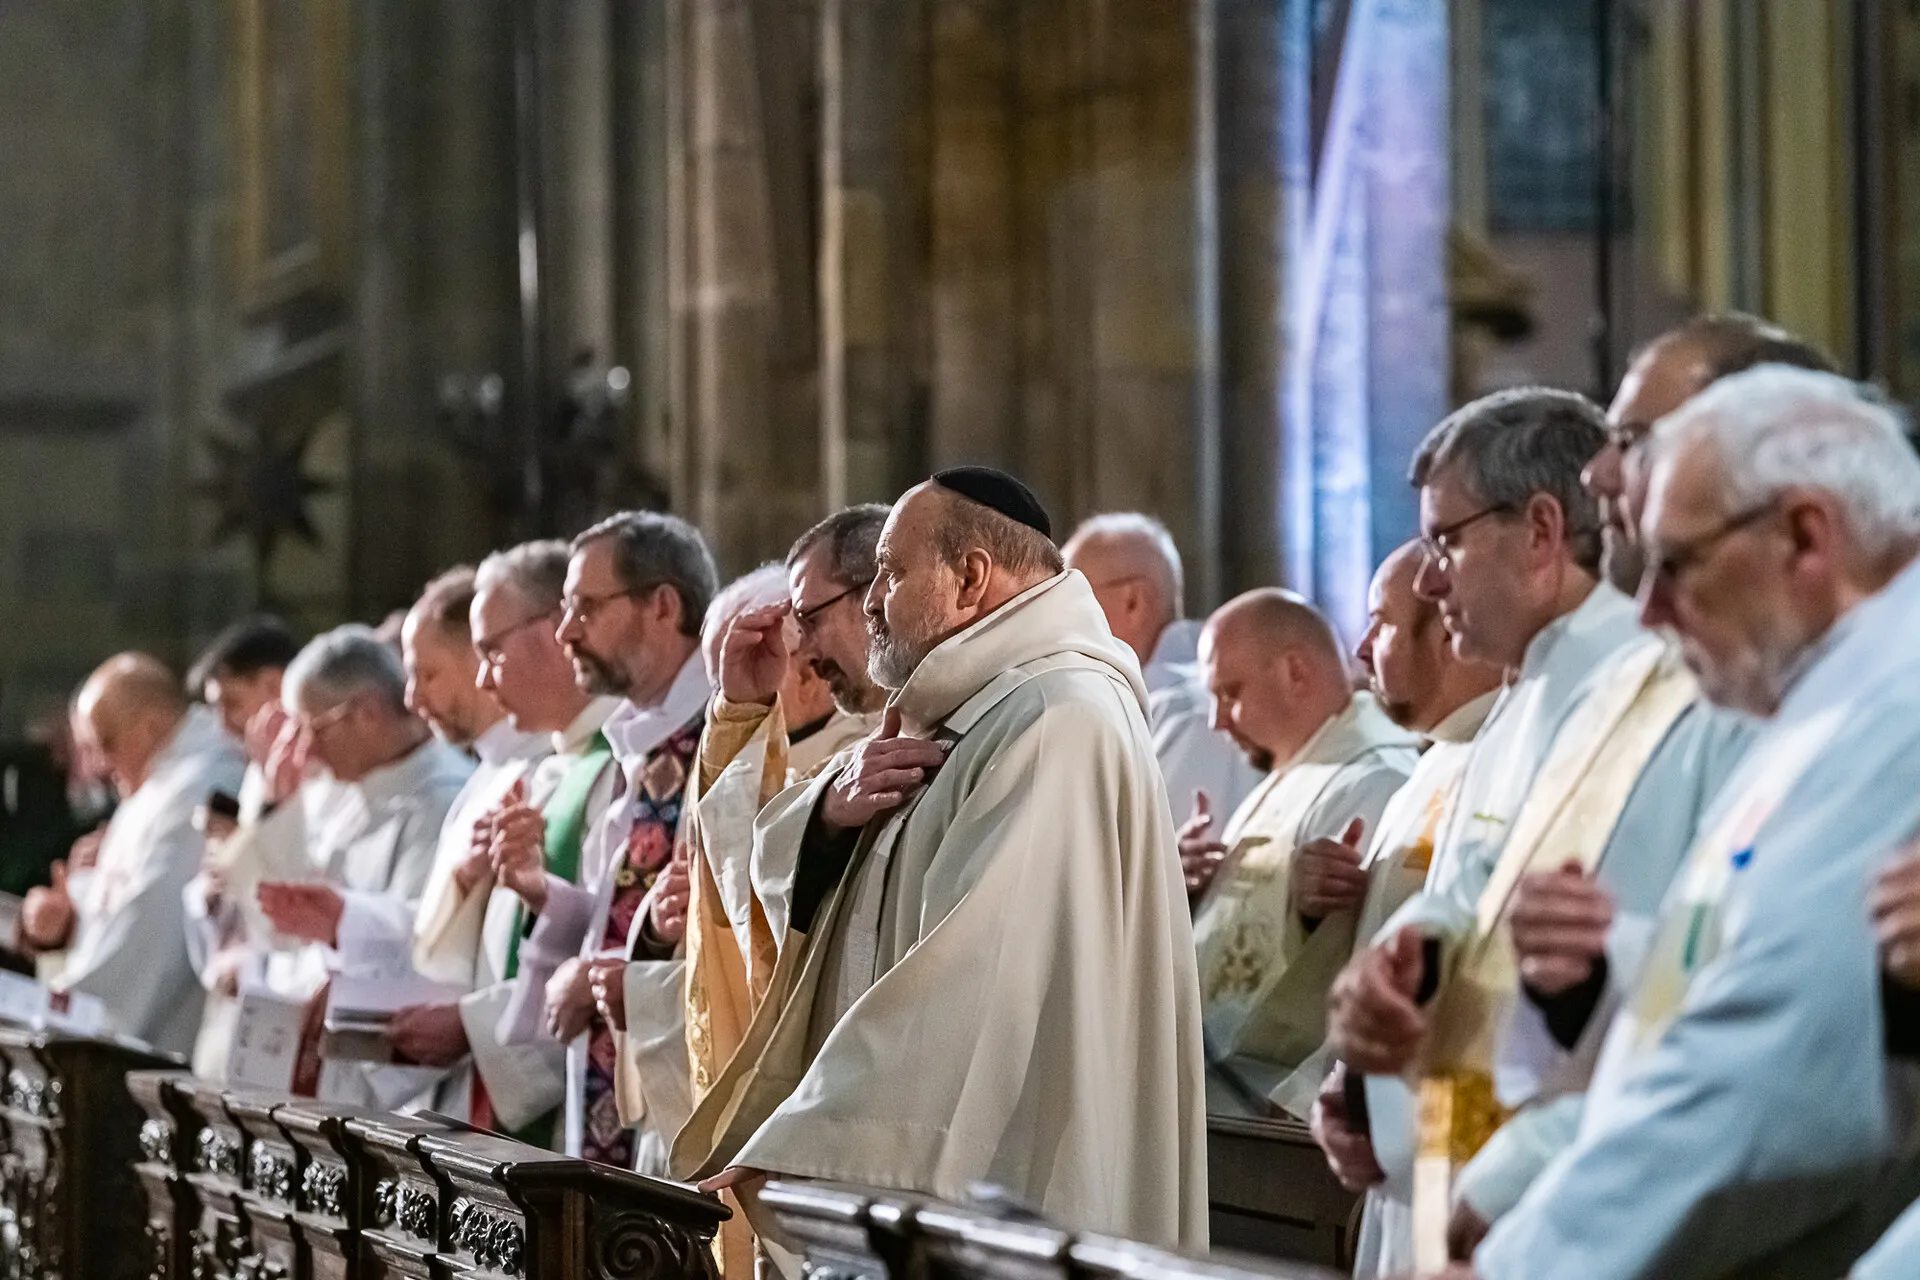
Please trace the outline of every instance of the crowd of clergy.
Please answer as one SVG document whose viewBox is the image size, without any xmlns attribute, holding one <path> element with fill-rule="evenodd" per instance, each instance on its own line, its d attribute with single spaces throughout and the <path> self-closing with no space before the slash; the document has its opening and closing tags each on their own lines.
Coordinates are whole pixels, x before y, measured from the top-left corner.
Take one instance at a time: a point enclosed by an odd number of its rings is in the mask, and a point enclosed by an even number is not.
<svg viewBox="0 0 1920 1280">
<path fill-rule="evenodd" d="M 1150 515 L 1102 514 L 1057 543 L 1047 512 L 1018 479 L 984 467 L 943 470 L 893 503 L 843 509 L 800 535 L 786 558 L 722 587 L 701 532 L 671 514 L 621 513 L 565 541 L 526 542 L 428 582 L 394 639 L 348 624 L 303 643 L 269 617 L 237 623 L 183 680 L 147 655 L 111 657 L 74 697 L 76 735 L 120 795 L 105 835 L 26 899 L 19 936 L 55 988 L 98 997 L 114 1028 L 223 1074 L 253 998 L 298 1008 L 295 1090 L 390 1109 L 427 1107 L 575 1155 L 703 1184 L 741 1209 L 722 1240 L 728 1278 L 794 1262 L 756 1202 L 765 1178 L 823 1179 L 963 1198 L 982 1190 L 1065 1226 L 1201 1252 L 1207 1247 L 1206 1114 L 1294 1118 L 1307 1124 L 1339 1181 L 1364 1196 L 1358 1277 L 1917 1277 L 1920 1267 L 1920 908 L 1920 463 L 1903 414 L 1786 331 L 1736 314 L 1696 319 L 1641 350 L 1608 409 L 1567 391 L 1516 388 L 1471 403 L 1435 425 L 1409 464 L 1421 531 L 1376 568 L 1367 629 L 1350 651 L 1307 599 L 1268 587 L 1186 621 L 1180 554 Z M 328 1050 L 381 988 L 428 993 L 371 1019 L 380 1054 Z"/>
</svg>

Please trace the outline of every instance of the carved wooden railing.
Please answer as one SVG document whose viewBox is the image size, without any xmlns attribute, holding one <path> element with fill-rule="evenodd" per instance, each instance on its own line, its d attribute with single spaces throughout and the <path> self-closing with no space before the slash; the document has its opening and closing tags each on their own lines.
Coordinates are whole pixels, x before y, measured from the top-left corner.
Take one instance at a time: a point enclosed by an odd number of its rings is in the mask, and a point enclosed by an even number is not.
<svg viewBox="0 0 1920 1280">
<path fill-rule="evenodd" d="M 1127 1241 L 1092 1235 L 1075 1236 L 1046 1224 L 912 1196 L 832 1184 L 775 1184 L 763 1189 L 760 1202 L 775 1217 L 788 1245 L 800 1250 L 808 1280 L 1335 1280 L 1339 1273 L 1310 1264 L 1221 1253 L 1201 1260 Z"/>
<path fill-rule="evenodd" d="M 136 1171 L 142 1113 L 127 1090 L 127 1071 L 166 1065 L 170 1060 L 125 1042 L 0 1026 L 0 1275 L 7 1280 L 145 1280 L 149 1250 L 142 1247 L 143 1195 Z"/>
</svg>

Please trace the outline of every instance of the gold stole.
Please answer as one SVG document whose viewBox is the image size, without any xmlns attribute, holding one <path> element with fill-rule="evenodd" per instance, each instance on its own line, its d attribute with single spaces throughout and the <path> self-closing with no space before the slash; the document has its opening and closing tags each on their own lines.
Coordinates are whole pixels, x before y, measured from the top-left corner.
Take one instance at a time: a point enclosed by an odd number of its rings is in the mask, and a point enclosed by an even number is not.
<svg viewBox="0 0 1920 1280">
<path fill-rule="evenodd" d="M 1430 1014 L 1431 1038 L 1422 1069 L 1418 1144 L 1414 1173 L 1414 1245 L 1416 1269 L 1439 1271 L 1448 1264 L 1446 1237 L 1456 1175 L 1510 1116 L 1497 1097 L 1492 1073 L 1496 1050 L 1519 994 L 1519 975 L 1506 920 L 1511 898 L 1523 876 L 1575 861 L 1591 875 L 1642 770 L 1677 718 L 1697 699 L 1697 684 L 1668 647 L 1650 643 L 1624 661 L 1607 687 L 1592 691 L 1563 726 L 1526 799 L 1478 906 L 1475 931 L 1463 944 Z"/>
<path fill-rule="evenodd" d="M 741 1044 L 773 975 L 775 943 L 757 896 L 751 898 L 751 950 L 743 956 L 709 858 L 710 831 L 701 808 L 719 803 L 735 809 L 750 805 L 753 813 L 785 787 L 788 743 L 782 710 L 777 701 L 759 721 L 729 718 L 724 707 L 708 718 L 683 811 L 689 826 L 690 895 L 685 943 L 688 1056 L 693 1100 L 697 1107 Z M 731 1280 L 754 1276 L 754 1235 L 742 1208 L 729 1192 L 722 1195 L 735 1215 L 721 1226 L 712 1247 L 721 1276 Z M 750 856 L 752 817 L 747 813 L 745 824 L 724 823 L 749 842 L 746 849 L 716 849 L 720 857 Z M 764 737 L 764 752 L 748 751 L 756 734 Z"/>
</svg>

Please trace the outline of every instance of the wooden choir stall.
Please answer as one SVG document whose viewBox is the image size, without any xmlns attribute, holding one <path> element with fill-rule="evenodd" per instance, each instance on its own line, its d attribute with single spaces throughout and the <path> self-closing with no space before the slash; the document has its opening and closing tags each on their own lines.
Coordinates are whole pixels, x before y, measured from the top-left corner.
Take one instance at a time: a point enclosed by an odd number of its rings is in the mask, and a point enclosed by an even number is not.
<svg viewBox="0 0 1920 1280">
<path fill-rule="evenodd" d="M 712 1242 L 727 1213 L 718 1200 L 682 1185 L 568 1158 L 431 1115 L 398 1116 L 273 1093 L 222 1089 L 129 1042 L 0 1026 L 0 1280 L 717 1280 Z M 1345 1249 L 1351 1199 L 1327 1193 L 1324 1166 L 1309 1162 L 1302 1134 L 1255 1128 L 1224 1135 L 1215 1128 L 1213 1170 L 1216 1246 L 1252 1247 L 1294 1259 L 1217 1256 L 1201 1261 L 1115 1239 L 1069 1234 L 998 1201 L 960 1207 L 919 1196 L 824 1184 L 771 1184 L 762 1194 L 811 1280 L 1307 1280 Z"/>
</svg>

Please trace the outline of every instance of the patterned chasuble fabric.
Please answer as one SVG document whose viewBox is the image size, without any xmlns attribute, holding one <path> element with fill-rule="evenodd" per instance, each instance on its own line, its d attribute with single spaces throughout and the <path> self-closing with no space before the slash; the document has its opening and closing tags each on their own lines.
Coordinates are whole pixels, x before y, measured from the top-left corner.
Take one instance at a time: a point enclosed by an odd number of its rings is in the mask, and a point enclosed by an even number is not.
<svg viewBox="0 0 1920 1280">
<path fill-rule="evenodd" d="M 606 927 L 596 950 L 625 952 L 633 922 L 650 889 L 671 860 L 679 841 L 684 790 L 698 745 L 703 717 L 696 717 L 650 754 L 640 771 L 638 793 L 632 796 L 634 819 L 624 853 L 613 872 L 614 883 Z M 581 1153 L 584 1158 L 625 1168 L 633 1163 L 633 1132 L 621 1126 L 615 1092 L 615 1040 L 606 1021 L 596 1018 L 590 1030 L 585 1088 L 586 1109 Z"/>
</svg>

